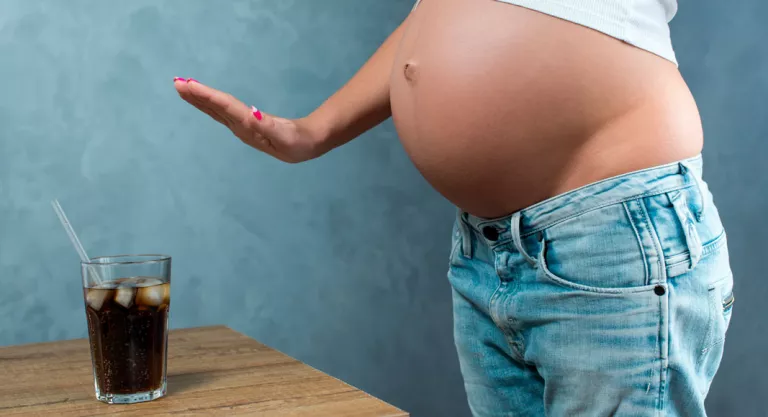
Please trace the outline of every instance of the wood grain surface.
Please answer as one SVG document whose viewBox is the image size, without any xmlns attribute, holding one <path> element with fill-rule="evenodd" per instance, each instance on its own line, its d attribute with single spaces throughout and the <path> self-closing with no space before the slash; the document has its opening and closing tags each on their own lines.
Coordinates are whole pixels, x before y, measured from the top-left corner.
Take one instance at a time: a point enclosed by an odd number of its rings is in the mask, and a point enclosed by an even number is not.
<svg viewBox="0 0 768 417">
<path fill-rule="evenodd" d="M 165 397 L 151 402 L 128 405 L 107 405 L 95 399 L 88 343 L 85 339 L 0 348 L 0 416 L 91 416 L 112 415 L 125 416 L 170 415 L 240 416 L 244 415 L 273 416 L 400 417 L 409 415 L 346 384 L 226 327 L 219 326 L 171 331 L 169 336 L 168 393 Z"/>
</svg>

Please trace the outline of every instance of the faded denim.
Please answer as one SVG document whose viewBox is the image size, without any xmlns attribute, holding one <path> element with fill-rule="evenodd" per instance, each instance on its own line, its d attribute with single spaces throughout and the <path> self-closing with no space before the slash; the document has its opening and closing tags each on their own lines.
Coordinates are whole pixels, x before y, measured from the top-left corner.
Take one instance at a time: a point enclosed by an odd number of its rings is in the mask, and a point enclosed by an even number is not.
<svg viewBox="0 0 768 417">
<path fill-rule="evenodd" d="M 448 277 L 453 288 L 455 340 L 471 410 L 476 417 L 506 416 L 705 416 L 704 400 L 720 363 L 733 305 L 733 284 L 724 229 L 710 193 L 702 177 L 702 160 L 696 158 L 611 178 L 553 198 L 503 218 L 488 220 L 460 212 L 455 225 Z"/>
</svg>

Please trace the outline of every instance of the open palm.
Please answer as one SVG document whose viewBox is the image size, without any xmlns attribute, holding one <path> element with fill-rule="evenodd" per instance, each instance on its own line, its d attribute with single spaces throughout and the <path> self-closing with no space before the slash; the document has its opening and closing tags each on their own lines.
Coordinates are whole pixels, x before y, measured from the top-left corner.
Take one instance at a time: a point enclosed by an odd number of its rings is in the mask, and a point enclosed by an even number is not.
<svg viewBox="0 0 768 417">
<path fill-rule="evenodd" d="M 318 141 L 304 125 L 302 119 L 291 120 L 266 114 L 252 107 L 246 105 L 231 95 L 204 85 L 193 79 L 176 78 L 173 83 L 179 95 L 186 101 L 215 120 L 229 128 L 235 136 L 248 145 L 285 162 L 294 163 L 305 161 L 317 157 L 322 153 L 318 148 Z"/>
</svg>

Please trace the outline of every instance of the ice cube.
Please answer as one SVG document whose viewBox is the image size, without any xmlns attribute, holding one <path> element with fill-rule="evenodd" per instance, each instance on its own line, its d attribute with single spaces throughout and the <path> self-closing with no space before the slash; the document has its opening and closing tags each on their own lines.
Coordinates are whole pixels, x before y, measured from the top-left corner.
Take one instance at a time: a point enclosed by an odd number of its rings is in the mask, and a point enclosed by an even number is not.
<svg viewBox="0 0 768 417">
<path fill-rule="evenodd" d="M 138 288 L 137 296 L 137 303 L 143 305 L 156 307 L 165 304 L 169 304 L 170 290 L 170 283 L 164 283 L 164 284 Z"/>
<path fill-rule="evenodd" d="M 133 303 L 134 296 L 136 288 L 131 287 L 121 287 L 116 290 L 115 298 L 115 302 L 116 302 L 126 308 L 130 308 Z"/>
<path fill-rule="evenodd" d="M 110 297 L 112 290 L 108 289 L 88 289 L 86 296 L 86 301 L 89 306 L 98 312 L 106 300 L 106 299 Z"/>
<path fill-rule="evenodd" d="M 140 285 L 143 278 L 139 277 L 131 277 L 129 278 L 124 278 L 117 280 L 117 286 L 120 287 L 136 287 Z"/>
<path fill-rule="evenodd" d="M 162 280 L 157 278 L 144 277 L 139 279 L 141 279 L 141 285 L 137 285 L 141 287 L 146 287 L 158 285 L 162 285 L 163 281 Z"/>
</svg>

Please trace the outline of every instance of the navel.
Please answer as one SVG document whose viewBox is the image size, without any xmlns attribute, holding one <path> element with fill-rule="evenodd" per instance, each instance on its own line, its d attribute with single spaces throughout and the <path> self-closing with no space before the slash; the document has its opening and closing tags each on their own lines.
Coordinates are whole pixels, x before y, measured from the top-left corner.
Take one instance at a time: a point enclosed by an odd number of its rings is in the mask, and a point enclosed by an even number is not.
<svg viewBox="0 0 768 417">
<path fill-rule="evenodd" d="M 404 75 L 407 80 L 412 83 L 416 82 L 418 78 L 418 66 L 415 62 L 409 61 L 404 66 Z"/>
</svg>

